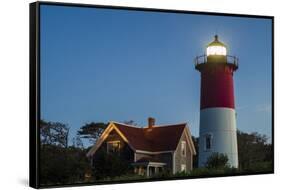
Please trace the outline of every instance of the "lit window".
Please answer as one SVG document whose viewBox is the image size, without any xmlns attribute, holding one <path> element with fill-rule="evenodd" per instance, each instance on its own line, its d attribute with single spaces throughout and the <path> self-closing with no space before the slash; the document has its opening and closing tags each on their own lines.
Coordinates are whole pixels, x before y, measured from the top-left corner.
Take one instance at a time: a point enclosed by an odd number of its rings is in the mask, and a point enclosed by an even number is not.
<svg viewBox="0 0 281 190">
<path fill-rule="evenodd" d="M 222 55 L 226 56 L 227 53 L 226 48 L 227 47 L 221 46 L 211 46 L 207 47 L 207 56 L 212 55 Z"/>
<path fill-rule="evenodd" d="M 181 150 L 182 156 L 184 156 L 185 158 L 186 154 L 186 143 L 187 142 L 183 141 L 181 143 Z"/>
<path fill-rule="evenodd" d="M 208 133 L 205 137 L 205 150 L 210 150 L 212 146 L 212 136 L 209 134 Z"/>
<path fill-rule="evenodd" d="M 115 153 L 120 151 L 120 141 L 108 141 L 107 144 L 107 152 L 110 153 Z"/>
<path fill-rule="evenodd" d="M 185 164 L 181 164 L 181 172 L 184 172 L 182 171 L 186 172 L 186 165 Z"/>
</svg>

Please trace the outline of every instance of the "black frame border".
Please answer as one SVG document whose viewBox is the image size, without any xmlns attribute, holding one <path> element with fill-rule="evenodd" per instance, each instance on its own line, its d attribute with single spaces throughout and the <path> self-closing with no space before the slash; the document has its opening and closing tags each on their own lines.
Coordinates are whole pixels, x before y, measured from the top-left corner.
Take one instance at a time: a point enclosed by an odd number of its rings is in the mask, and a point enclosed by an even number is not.
<svg viewBox="0 0 281 190">
<path fill-rule="evenodd" d="M 179 10 L 164 9 L 152 8 L 130 7 L 123 6 L 103 5 L 72 3 L 37 1 L 29 4 L 29 58 L 30 62 L 29 67 L 29 140 L 29 183 L 30 187 L 37 188 L 71 187 L 95 185 L 102 185 L 145 182 L 178 180 L 189 179 L 215 178 L 217 177 L 229 177 L 242 176 L 266 174 L 274 174 L 274 165 L 275 161 L 274 154 L 275 150 L 274 141 L 274 88 L 274 16 L 262 15 L 237 14 L 231 13 L 203 12 L 199 11 Z M 240 17 L 250 18 L 271 19 L 272 41 L 272 68 L 271 72 L 272 76 L 272 103 L 272 149 L 273 147 L 272 156 L 272 172 L 257 172 L 226 175 L 203 176 L 191 177 L 175 177 L 164 179 L 153 178 L 153 179 L 120 181 L 88 183 L 81 183 L 41 186 L 40 183 L 40 128 L 39 130 L 41 113 L 40 112 L 40 5 L 64 6 L 69 7 L 101 8 L 105 9 L 128 10 L 148 12 L 176 13 L 187 14 L 217 16 Z"/>
<path fill-rule="evenodd" d="M 30 21 L 29 30 L 29 58 L 30 62 L 29 67 L 29 123 L 29 186 L 35 188 L 39 188 L 40 186 L 39 180 L 40 172 L 39 174 L 40 168 L 40 146 L 39 148 L 40 142 L 40 129 L 39 131 L 40 119 L 40 67 L 40 30 L 39 32 L 40 27 L 39 20 L 40 22 L 39 2 L 29 4 L 29 23 Z"/>
</svg>

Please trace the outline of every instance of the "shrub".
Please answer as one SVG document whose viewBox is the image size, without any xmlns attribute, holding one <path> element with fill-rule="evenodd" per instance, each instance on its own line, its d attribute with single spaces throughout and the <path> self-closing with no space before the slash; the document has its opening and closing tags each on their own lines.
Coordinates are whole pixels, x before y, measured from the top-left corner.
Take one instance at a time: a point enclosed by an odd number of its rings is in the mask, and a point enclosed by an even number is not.
<svg viewBox="0 0 281 190">
<path fill-rule="evenodd" d="M 213 153 L 207 160 L 206 164 L 206 168 L 212 169 L 217 168 L 215 169 L 228 168 L 230 167 L 227 162 L 228 162 L 228 158 L 226 154 L 218 153 Z"/>
<path fill-rule="evenodd" d="M 127 174 L 131 171 L 132 171 L 132 168 L 129 162 L 124 159 L 117 154 L 119 153 L 113 154 L 115 153 L 109 154 L 107 154 L 106 151 L 102 150 L 96 156 L 93 161 L 94 162 L 93 167 L 93 174 L 95 178 L 95 180 L 102 180 L 108 178 L 114 179 L 113 178 Z"/>
</svg>

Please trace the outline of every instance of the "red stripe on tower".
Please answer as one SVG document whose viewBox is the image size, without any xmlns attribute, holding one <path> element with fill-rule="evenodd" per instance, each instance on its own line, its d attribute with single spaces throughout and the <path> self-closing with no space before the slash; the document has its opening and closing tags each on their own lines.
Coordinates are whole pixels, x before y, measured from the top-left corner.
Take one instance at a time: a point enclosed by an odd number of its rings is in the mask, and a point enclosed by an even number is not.
<svg viewBox="0 0 281 190">
<path fill-rule="evenodd" d="M 233 108 L 235 107 L 233 81 L 233 69 L 231 66 L 225 65 L 218 65 L 214 67 L 209 67 L 206 65 L 204 69 L 201 72 L 201 105 L 200 107 L 201 109 L 213 107 L 222 107 Z"/>
</svg>

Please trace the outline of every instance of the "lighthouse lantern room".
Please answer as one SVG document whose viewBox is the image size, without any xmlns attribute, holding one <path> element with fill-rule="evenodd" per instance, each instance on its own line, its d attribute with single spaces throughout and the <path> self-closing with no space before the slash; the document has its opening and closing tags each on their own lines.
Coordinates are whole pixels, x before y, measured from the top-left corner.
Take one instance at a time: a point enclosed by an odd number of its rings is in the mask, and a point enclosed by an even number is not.
<svg viewBox="0 0 281 190">
<path fill-rule="evenodd" d="M 195 58 L 195 67 L 201 74 L 201 86 L 200 109 L 199 151 L 199 167 L 204 167 L 209 157 L 214 153 L 221 153 L 227 155 L 228 159 L 228 164 L 233 167 L 238 167 L 237 133 L 236 124 L 236 115 L 235 106 L 233 74 L 238 68 L 238 59 L 234 56 L 227 55 L 227 47 L 221 42 L 220 42 L 217 35 L 215 35 L 214 41 L 207 46 L 206 55 L 199 56 Z"/>
</svg>

